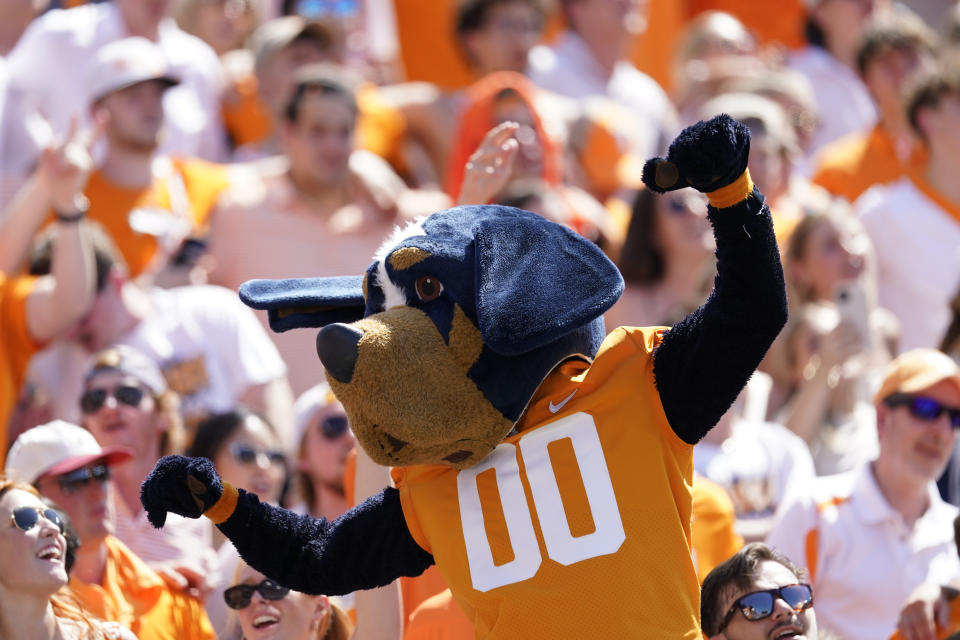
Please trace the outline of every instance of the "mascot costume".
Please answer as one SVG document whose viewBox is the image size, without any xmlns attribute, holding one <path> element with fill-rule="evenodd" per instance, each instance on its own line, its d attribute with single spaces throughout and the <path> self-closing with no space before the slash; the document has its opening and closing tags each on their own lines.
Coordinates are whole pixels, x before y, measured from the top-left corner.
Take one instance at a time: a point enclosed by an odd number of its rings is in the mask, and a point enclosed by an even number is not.
<svg viewBox="0 0 960 640">
<path fill-rule="evenodd" d="M 435 562 L 480 638 L 699 638 L 699 585 L 691 557 L 690 526 L 693 447 L 731 405 L 787 319 L 784 283 L 769 211 L 746 171 L 750 134 L 739 122 L 721 116 L 685 129 L 671 145 L 666 159 L 650 159 L 644 169 L 644 183 L 657 192 L 690 186 L 708 195 L 717 248 L 717 278 L 709 301 L 671 328 L 617 328 L 605 337 L 602 315 L 620 296 L 624 283 L 614 265 L 592 244 L 567 229 L 528 212 L 501 206 L 465 206 L 442 211 L 397 232 L 383 247 L 364 276 L 247 282 L 239 293 L 248 306 L 267 310 L 274 331 L 321 326 L 315 343 L 330 384 L 346 410 L 358 441 L 375 462 L 393 467 L 394 484 L 331 522 L 261 503 L 255 495 L 222 482 L 208 459 L 171 456 L 161 459 L 142 486 L 142 501 L 152 523 L 162 527 L 167 512 L 212 519 L 250 565 L 287 587 L 307 593 L 340 594 L 384 585 L 401 576 L 416 576 Z"/>
</svg>

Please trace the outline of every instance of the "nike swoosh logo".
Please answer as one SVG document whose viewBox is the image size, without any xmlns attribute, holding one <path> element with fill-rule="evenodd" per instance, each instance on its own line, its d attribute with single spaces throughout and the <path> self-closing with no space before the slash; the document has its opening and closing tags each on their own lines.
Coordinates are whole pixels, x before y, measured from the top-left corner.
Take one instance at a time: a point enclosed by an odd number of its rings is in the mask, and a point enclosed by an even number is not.
<svg viewBox="0 0 960 640">
<path fill-rule="evenodd" d="M 578 389 L 574 389 L 571 393 L 558 403 L 556 404 L 552 401 L 549 402 L 548 408 L 551 413 L 556 413 L 562 409 L 573 397 L 577 393 Z"/>
</svg>

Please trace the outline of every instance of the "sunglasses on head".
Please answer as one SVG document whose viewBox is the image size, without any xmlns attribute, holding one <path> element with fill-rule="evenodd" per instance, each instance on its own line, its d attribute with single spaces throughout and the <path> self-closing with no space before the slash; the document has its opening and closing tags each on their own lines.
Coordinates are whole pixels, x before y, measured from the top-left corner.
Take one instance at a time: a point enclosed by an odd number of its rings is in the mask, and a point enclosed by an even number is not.
<svg viewBox="0 0 960 640">
<path fill-rule="evenodd" d="M 904 394 L 895 394 L 885 398 L 884 403 L 891 408 L 902 406 L 906 406 L 913 417 L 926 421 L 933 421 L 939 418 L 943 413 L 947 413 L 952 429 L 960 429 L 960 408 L 948 407 L 931 398 Z"/>
<path fill-rule="evenodd" d="M 333 415 L 325 417 L 319 424 L 319 428 L 326 439 L 335 439 L 343 435 L 349 428 L 348 418 L 344 415 Z"/>
<path fill-rule="evenodd" d="M 235 460 L 243 464 L 255 464 L 259 462 L 261 456 L 265 456 L 267 465 L 283 465 L 285 462 L 285 455 L 282 451 L 276 450 L 263 450 L 257 449 L 249 445 L 240 443 L 233 443 L 230 447 L 230 452 Z"/>
<path fill-rule="evenodd" d="M 753 592 L 745 595 L 736 600 L 728 611 L 717 633 L 722 633 L 729 624 L 738 609 L 747 621 L 757 621 L 770 616 L 773 612 L 776 599 L 782 599 L 796 612 L 804 611 L 813 605 L 812 588 L 807 584 L 792 584 L 773 589 Z"/>
<path fill-rule="evenodd" d="M 98 412 L 104 405 L 109 395 L 111 395 L 120 403 L 133 407 L 139 407 L 144 395 L 144 390 L 139 387 L 131 385 L 120 385 L 111 390 L 100 388 L 90 389 L 84 392 L 80 399 L 80 406 L 83 413 L 90 414 Z"/>
<path fill-rule="evenodd" d="M 41 516 L 56 525 L 62 534 L 65 529 L 64 523 L 57 511 L 51 508 L 24 506 L 13 510 L 11 517 L 12 525 L 25 532 L 30 530 L 37 525 Z"/>
<path fill-rule="evenodd" d="M 250 605 L 252 597 L 254 592 L 259 592 L 264 599 L 274 601 L 283 599 L 289 593 L 289 589 L 282 586 L 268 579 L 265 579 L 258 584 L 254 585 L 244 584 L 236 585 L 225 590 L 223 594 L 227 606 L 235 610 L 243 609 Z"/>
<path fill-rule="evenodd" d="M 63 492 L 69 494 L 73 494 L 78 492 L 94 481 L 102 485 L 110 478 L 110 470 L 106 465 L 100 464 L 92 467 L 83 467 L 74 471 L 60 475 L 56 478 L 58 485 Z"/>
</svg>

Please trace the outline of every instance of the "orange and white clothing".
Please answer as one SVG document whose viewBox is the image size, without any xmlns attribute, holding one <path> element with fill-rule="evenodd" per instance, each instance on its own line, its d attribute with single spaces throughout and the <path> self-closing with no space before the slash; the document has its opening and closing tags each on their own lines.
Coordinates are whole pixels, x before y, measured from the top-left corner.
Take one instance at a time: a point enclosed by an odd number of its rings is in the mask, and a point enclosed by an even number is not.
<svg viewBox="0 0 960 640">
<path fill-rule="evenodd" d="M 946 628 L 937 626 L 936 633 L 936 640 L 949 640 L 955 636 L 955 634 L 960 633 L 960 597 L 955 597 L 949 604 L 949 616 Z M 897 630 L 890 638 L 890 640 L 903 640 L 903 636 Z"/>
<path fill-rule="evenodd" d="M 927 160 L 926 150 L 921 144 L 899 150 L 895 141 L 886 129 L 879 125 L 866 132 L 854 132 L 822 148 L 817 157 L 812 182 L 824 188 L 833 195 L 841 196 L 852 203 L 873 185 L 890 183 L 914 171 L 921 170 Z"/>
<path fill-rule="evenodd" d="M 661 330 L 618 328 L 605 339 L 592 366 L 578 359 L 564 363 L 541 385 L 512 436 L 507 437 L 482 463 L 461 471 L 443 465 L 393 469 L 407 527 L 419 545 L 433 555 L 459 604 L 473 620 L 479 637 L 611 637 L 624 630 L 642 630 L 645 638 L 698 638 L 699 587 L 691 556 L 692 447 L 678 438 L 666 420 L 654 382 L 652 351 L 661 342 Z M 591 616 L 559 615 L 560 611 L 591 611 Z M 575 592 L 560 585 L 579 584 Z M 640 601 L 644 607 L 628 605 Z"/>
<path fill-rule="evenodd" d="M 872 640 L 889 637 L 895 629 L 899 612 L 913 590 L 922 583 L 947 584 L 960 577 L 960 562 L 953 537 L 953 521 L 958 512 L 957 508 L 942 501 L 934 483 L 929 486 L 929 507 L 912 527 L 908 527 L 899 513 L 887 503 L 868 464 L 854 471 L 817 480 L 812 492 L 784 506 L 778 522 L 767 538 L 767 544 L 808 570 L 815 594 L 818 624 L 848 640 Z"/>
<path fill-rule="evenodd" d="M 2 467 L 8 447 L 6 426 L 15 407 L 21 386 L 25 378 L 31 356 L 42 347 L 31 334 L 27 325 L 27 300 L 34 290 L 36 279 L 31 277 L 18 277 L 10 278 L 0 271 L 0 427 L 0 469 Z"/>
<path fill-rule="evenodd" d="M 130 275 L 135 278 L 152 266 L 161 244 L 165 239 L 176 242 L 195 228 L 205 224 L 217 202 L 219 195 L 229 184 L 229 172 L 226 166 L 195 159 L 184 159 L 161 156 L 154 161 L 154 180 L 147 188 L 127 188 L 113 183 L 99 170 L 91 174 L 85 193 L 91 205 L 86 217 L 101 224 L 114 242 L 126 262 Z"/>
<path fill-rule="evenodd" d="M 158 574 L 151 569 L 121 542 L 112 536 L 107 536 L 104 542 L 107 554 L 105 571 L 100 584 L 84 583 L 72 577 L 68 586 L 86 611 L 100 619 L 117 622 L 127 627 L 141 640 L 209 640 L 216 637 L 201 603 L 195 599 L 168 586 Z"/>
<path fill-rule="evenodd" d="M 903 327 L 898 345 L 902 351 L 920 347 L 938 348 L 952 317 L 951 302 L 960 288 L 960 204 L 951 202 L 917 173 L 887 185 L 878 185 L 870 189 L 856 202 L 855 207 L 873 244 L 877 261 L 878 303 L 896 315 Z"/>
<path fill-rule="evenodd" d="M 735 554 L 745 544 L 743 539 L 734 529 L 736 518 L 734 504 L 723 487 L 695 473 L 692 488 L 692 546 L 698 578 L 701 583 L 711 570 Z"/>
</svg>

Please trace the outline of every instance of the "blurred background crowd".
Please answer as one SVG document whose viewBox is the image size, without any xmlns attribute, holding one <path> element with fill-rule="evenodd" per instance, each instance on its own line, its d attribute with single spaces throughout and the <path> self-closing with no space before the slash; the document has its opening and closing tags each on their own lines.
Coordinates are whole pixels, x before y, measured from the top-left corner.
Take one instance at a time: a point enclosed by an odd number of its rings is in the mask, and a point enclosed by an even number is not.
<svg viewBox="0 0 960 640">
<path fill-rule="evenodd" d="M 960 562 L 953 539 L 960 493 L 960 160 L 960 4 L 954 0 L 112 0 L 2 0 L 0 12 L 0 461 L 6 460 L 0 505 L 13 513 L 15 529 L 42 535 L 56 516 L 39 499 L 51 500 L 68 524 L 69 590 L 50 590 L 58 617 L 78 627 L 99 619 L 116 622 L 141 638 L 192 638 L 467 638 L 473 635 L 435 570 L 376 592 L 331 599 L 288 592 L 250 569 L 209 522 L 182 520 L 152 530 L 139 503 L 139 484 L 162 454 L 209 456 L 225 479 L 277 504 L 331 519 L 390 481 L 357 451 L 343 409 L 327 389 L 310 332 L 271 333 L 265 318 L 240 304 L 235 289 L 247 279 L 359 274 L 394 226 L 448 206 L 495 202 L 532 210 L 594 240 L 619 265 L 628 286 L 606 325 L 671 325 L 709 296 L 714 274 L 714 242 L 703 196 L 689 189 L 657 197 L 641 187 L 640 168 L 687 124 L 726 112 L 751 128 L 750 173 L 771 208 L 788 284 L 790 320 L 740 399 L 695 451 L 693 548 L 700 578 L 747 542 L 764 540 L 809 572 L 822 628 L 850 640 L 888 638 L 904 620 L 900 610 L 959 611 Z M 0 629 L 13 633 L 8 613 L 33 606 L 9 568 L 23 551 L 0 537 L 0 593 Z"/>
</svg>

